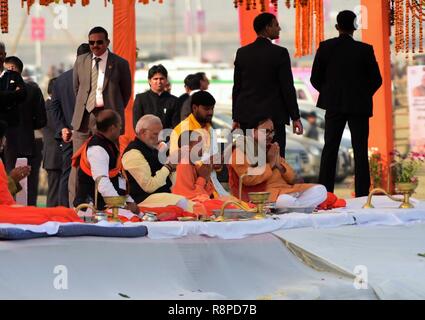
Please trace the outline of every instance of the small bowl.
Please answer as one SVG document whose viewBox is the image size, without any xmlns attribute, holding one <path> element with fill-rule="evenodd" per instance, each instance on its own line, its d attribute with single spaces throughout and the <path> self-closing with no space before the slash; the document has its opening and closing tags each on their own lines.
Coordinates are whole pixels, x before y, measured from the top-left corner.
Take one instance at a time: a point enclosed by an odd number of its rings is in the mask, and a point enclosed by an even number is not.
<svg viewBox="0 0 425 320">
<path fill-rule="evenodd" d="M 142 220 L 144 221 L 153 222 L 158 221 L 158 219 L 155 213 L 148 212 L 144 212 L 146 213 L 142 216 Z"/>
<path fill-rule="evenodd" d="M 255 204 L 261 203 L 265 203 L 268 201 L 270 194 L 270 192 L 249 192 L 248 194 L 250 201 L 254 203 Z"/>
</svg>

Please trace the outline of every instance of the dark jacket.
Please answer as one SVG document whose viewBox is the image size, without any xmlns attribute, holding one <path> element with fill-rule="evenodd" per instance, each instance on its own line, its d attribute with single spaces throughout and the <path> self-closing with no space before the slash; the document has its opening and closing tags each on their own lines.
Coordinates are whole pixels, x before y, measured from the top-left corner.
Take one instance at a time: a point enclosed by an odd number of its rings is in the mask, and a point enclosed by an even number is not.
<svg viewBox="0 0 425 320">
<path fill-rule="evenodd" d="M 173 120 L 175 113 L 178 109 L 178 98 L 174 96 L 167 92 L 163 92 L 160 96 L 151 90 L 136 95 L 133 108 L 133 127 L 135 128 L 138 121 L 141 117 L 147 114 L 152 114 L 160 118 L 162 122 L 164 128 L 172 128 L 173 124 Z"/>
<path fill-rule="evenodd" d="M 191 105 L 189 104 L 191 103 L 187 101 L 190 100 L 190 94 L 186 93 L 185 93 L 178 97 L 178 109 L 175 114 L 173 120 L 173 128 L 176 126 L 188 116 L 184 117 L 184 116 L 187 112 L 187 104 Z M 191 112 L 191 106 L 189 108 L 190 110 L 189 115 Z"/>
<path fill-rule="evenodd" d="M 124 153 L 134 149 L 139 150 L 148 163 L 151 169 L 152 176 L 155 176 L 156 172 L 162 168 L 163 164 L 159 161 L 158 150 L 151 148 L 141 141 L 141 140 L 137 138 L 129 144 Z M 135 203 L 139 203 L 145 200 L 151 194 L 144 191 L 133 177 L 129 171 L 125 171 L 128 179 L 131 197 L 135 200 Z M 170 193 L 172 184 L 170 178 L 168 177 L 165 185 L 154 191 L 154 193 Z"/>
<path fill-rule="evenodd" d="M 289 124 L 289 119 L 298 120 L 300 117 L 293 80 L 290 57 L 287 49 L 276 45 L 266 38 L 258 37 L 254 42 L 239 49 L 236 54 L 234 74 L 233 101 L 232 116 L 235 121 L 253 126 L 263 118 L 272 118 L 276 124 Z"/>
<path fill-rule="evenodd" d="M 0 119 L 6 122 L 9 127 L 16 127 L 19 123 L 20 115 L 19 111 L 18 104 L 24 101 L 26 97 L 26 91 L 23 79 L 19 73 L 12 71 L 6 71 L 0 79 Z M 15 90 L 18 86 L 21 90 Z"/>
<path fill-rule="evenodd" d="M 311 81 L 312 85 L 320 92 L 317 107 L 330 111 L 339 113 L 357 115 L 362 115 L 370 117 L 373 115 L 373 102 L 372 97 L 382 84 L 382 80 L 379 69 L 372 46 L 355 40 L 349 35 L 342 35 L 342 36 L 325 41 L 321 43 L 315 57 L 312 70 Z"/>
<path fill-rule="evenodd" d="M 11 127 L 7 129 L 6 137 L 7 139 L 7 148 L 8 152 L 14 152 L 19 156 L 25 157 L 26 156 L 31 156 L 33 152 L 34 136 L 34 130 L 43 128 L 47 122 L 45 103 L 42 93 L 38 85 L 33 82 L 25 82 L 25 86 L 27 94 L 26 98 L 23 102 L 18 104 L 19 114 L 20 114 L 19 125 L 15 127 Z"/>
<path fill-rule="evenodd" d="M 71 124 L 75 106 L 75 93 L 73 87 L 73 68 L 63 73 L 58 77 L 54 83 L 52 96 L 50 105 L 45 107 L 49 113 L 50 112 L 51 117 L 55 130 L 55 136 L 57 139 L 61 139 L 61 129 L 66 128 L 72 129 Z"/>
<path fill-rule="evenodd" d="M 46 126 L 42 129 L 43 137 L 43 168 L 47 170 L 61 170 L 62 166 L 62 152 L 58 142 L 55 138 L 57 132 L 54 123 L 51 110 L 51 98 L 45 101 L 47 117 L 47 122 Z"/>
</svg>

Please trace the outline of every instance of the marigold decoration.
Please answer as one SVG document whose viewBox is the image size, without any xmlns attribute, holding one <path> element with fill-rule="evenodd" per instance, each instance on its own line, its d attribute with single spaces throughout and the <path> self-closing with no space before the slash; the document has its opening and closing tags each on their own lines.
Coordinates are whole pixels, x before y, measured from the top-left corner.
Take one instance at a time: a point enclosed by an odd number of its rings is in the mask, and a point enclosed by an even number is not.
<svg viewBox="0 0 425 320">
<path fill-rule="evenodd" d="M 0 0 L 0 24 L 1 32 L 3 33 L 7 33 L 8 31 L 8 0 Z"/>
<path fill-rule="evenodd" d="M 295 56 L 299 57 L 312 54 L 313 50 L 313 38 L 316 50 L 323 39 L 324 41 L 324 29 L 323 6 L 323 0 L 295 0 L 294 3 L 296 11 L 296 51 Z"/>
<path fill-rule="evenodd" d="M 323 4 L 323 0 L 292 0 L 293 6 L 295 9 L 296 20 L 295 29 L 295 56 L 298 57 L 313 54 L 313 48 L 318 48 L 320 42 L 324 40 L 324 27 Z M 246 8 L 246 10 L 255 9 L 259 4 L 262 12 L 266 11 L 266 0 L 233 0 L 235 8 L 239 7 Z M 278 0 L 270 0 L 270 3 L 274 8 L 276 12 L 278 8 Z M 291 8 L 291 0 L 285 0 L 285 5 L 288 9 Z"/>
<path fill-rule="evenodd" d="M 396 54 L 405 53 L 407 58 L 409 57 L 410 53 L 416 53 L 417 45 L 419 40 L 419 44 L 418 53 L 424 53 L 424 34 L 425 4 L 425 0 L 389 0 L 391 9 L 390 18 L 390 23 L 394 26 L 395 38 L 395 50 Z M 417 37 L 419 31 L 419 39 Z"/>
<path fill-rule="evenodd" d="M 0 0 L 0 28 L 2 33 L 8 33 L 8 0 Z M 69 4 L 71 7 L 77 3 L 78 3 L 78 0 L 38 0 L 39 5 L 47 6 L 53 3 L 57 4 L 61 3 L 65 4 Z M 22 9 L 26 3 L 27 13 L 29 14 L 32 5 L 36 3 L 36 0 L 21 0 L 21 5 Z M 81 5 L 86 6 L 90 4 L 90 0 L 81 0 Z M 104 6 L 106 7 L 109 2 L 113 4 L 114 0 L 104 0 Z M 149 4 L 149 0 L 138 0 L 138 3 Z M 164 0 L 157 0 L 158 3 L 162 4 Z M 154 2 L 156 0 L 150 0 Z M 235 2 L 239 0 L 234 0 Z M 255 0 L 250 0 L 253 1 Z"/>
</svg>

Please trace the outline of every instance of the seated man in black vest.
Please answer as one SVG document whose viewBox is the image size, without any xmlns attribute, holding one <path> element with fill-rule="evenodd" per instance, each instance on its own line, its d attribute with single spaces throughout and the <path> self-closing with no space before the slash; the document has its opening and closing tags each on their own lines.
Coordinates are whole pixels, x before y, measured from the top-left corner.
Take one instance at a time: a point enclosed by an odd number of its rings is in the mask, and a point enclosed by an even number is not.
<svg viewBox="0 0 425 320">
<path fill-rule="evenodd" d="M 78 180 L 76 197 L 73 203 L 75 207 L 82 203 L 94 202 L 95 196 L 95 182 L 97 178 L 102 177 L 98 185 L 98 198 L 97 209 L 100 210 L 104 209 L 105 203 L 103 197 L 126 195 L 126 182 L 122 175 L 122 165 L 119 159 L 119 148 L 118 143 L 121 130 L 122 122 L 119 114 L 111 109 L 107 109 L 99 112 L 96 118 L 96 134 L 89 138 L 75 154 L 72 159 L 73 166 L 78 167 Z M 128 195 L 127 202 L 127 209 L 136 214 L 140 212 L 136 204 L 132 198 Z"/>
<path fill-rule="evenodd" d="M 139 119 L 136 125 L 136 139 L 132 141 L 124 152 L 122 159 L 123 167 L 127 175 L 130 187 L 130 194 L 135 201 L 140 205 L 144 206 L 147 204 L 156 203 L 161 204 L 161 206 L 169 204 L 174 205 L 181 205 L 183 197 L 171 195 L 172 177 L 177 165 L 178 161 L 177 157 L 170 155 L 169 159 L 164 159 L 165 164 L 161 163 L 159 150 L 161 144 L 159 140 L 159 134 L 163 128 L 161 120 L 159 117 L 152 115 L 146 115 Z M 176 161 L 171 161 L 174 157 Z"/>
</svg>

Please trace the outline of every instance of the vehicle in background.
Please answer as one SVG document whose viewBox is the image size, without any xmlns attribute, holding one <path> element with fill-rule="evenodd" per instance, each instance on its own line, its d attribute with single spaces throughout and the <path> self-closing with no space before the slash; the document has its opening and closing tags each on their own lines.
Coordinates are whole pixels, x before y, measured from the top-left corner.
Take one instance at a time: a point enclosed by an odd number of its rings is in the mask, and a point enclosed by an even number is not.
<svg viewBox="0 0 425 320">
<path fill-rule="evenodd" d="M 302 79 L 294 78 L 294 86 L 296 91 L 297 99 L 297 100 L 300 104 L 300 102 L 312 104 L 315 104 L 315 99 L 307 85 Z"/>
<path fill-rule="evenodd" d="M 324 141 L 319 141 L 313 140 L 304 136 L 300 136 L 292 134 L 292 127 L 286 125 L 287 153 L 286 157 L 291 157 L 291 153 L 288 149 L 289 145 L 288 141 L 293 141 L 302 146 L 304 152 L 298 148 L 297 152 L 301 161 L 301 174 L 305 181 L 313 182 L 317 182 L 319 176 L 321 156 L 324 145 Z M 354 169 L 354 161 L 352 157 L 352 153 L 345 147 L 341 144 L 338 155 L 336 176 L 335 179 L 336 182 L 342 182 L 347 177 L 353 173 Z M 214 118 L 219 119 L 226 124 L 226 126 L 230 131 L 233 121 L 231 115 L 231 108 L 227 105 L 223 105 L 217 104 L 214 109 Z M 351 139 L 347 142 L 351 147 Z M 307 121 L 302 120 L 304 125 Z M 301 105 L 300 112 L 302 108 L 302 103 Z"/>
<path fill-rule="evenodd" d="M 145 92 L 150 89 L 147 77 L 149 68 L 154 65 L 161 64 L 167 69 L 172 88 L 171 94 L 178 96 L 185 93 L 184 86 L 184 80 L 187 75 L 199 72 L 204 72 L 209 79 L 210 83 L 208 91 L 214 96 L 218 104 L 227 105 L 231 110 L 232 98 L 233 80 L 234 66 L 224 63 L 204 63 L 188 57 L 178 57 L 174 59 L 164 59 L 142 64 L 139 60 L 139 67 L 136 71 L 135 76 L 135 81 L 134 94 Z M 315 99 L 308 85 L 300 78 L 294 77 L 294 84 L 299 101 L 315 104 Z"/>
<path fill-rule="evenodd" d="M 219 145 L 222 154 L 224 154 L 224 149 L 230 146 L 230 139 L 232 139 L 232 145 L 238 137 L 236 133 L 232 135 L 231 131 L 232 123 L 232 119 L 230 115 L 225 113 L 215 113 L 212 122 L 213 129 L 214 129 L 217 136 L 217 141 Z M 297 174 L 299 178 L 304 178 L 305 161 L 308 160 L 307 151 L 303 145 L 297 141 L 292 139 L 288 139 L 287 143 L 286 152 L 286 160 L 292 167 Z M 218 178 L 220 182 L 228 182 L 228 172 L 226 166 L 222 171 L 218 173 Z"/>
<path fill-rule="evenodd" d="M 299 136 L 295 135 L 290 132 L 292 129 L 287 126 L 286 128 L 287 136 L 287 141 L 291 139 L 299 142 L 306 148 L 307 152 L 307 159 L 304 163 L 303 177 L 306 182 L 317 182 L 319 177 L 321 157 L 324 145 L 322 142 L 311 139 L 304 136 Z M 342 182 L 350 173 L 351 168 L 350 165 L 349 155 L 348 151 L 344 148 L 340 148 L 338 155 L 337 161 L 335 181 L 338 182 Z"/>
<path fill-rule="evenodd" d="M 313 104 L 303 102 L 299 102 L 299 106 L 301 118 L 304 129 L 304 135 L 306 135 L 309 129 L 310 125 L 307 120 L 307 115 L 314 111 L 317 117 L 317 129 L 319 133 L 319 142 L 324 143 L 325 116 L 325 110 L 318 108 Z M 354 155 L 351 142 L 351 134 L 347 125 L 343 133 L 341 140 L 340 148 L 340 152 L 343 156 L 345 160 L 345 164 L 344 165 L 347 171 L 347 175 L 354 173 Z M 341 180 L 342 176 L 337 176 L 337 180 Z"/>
</svg>

